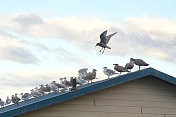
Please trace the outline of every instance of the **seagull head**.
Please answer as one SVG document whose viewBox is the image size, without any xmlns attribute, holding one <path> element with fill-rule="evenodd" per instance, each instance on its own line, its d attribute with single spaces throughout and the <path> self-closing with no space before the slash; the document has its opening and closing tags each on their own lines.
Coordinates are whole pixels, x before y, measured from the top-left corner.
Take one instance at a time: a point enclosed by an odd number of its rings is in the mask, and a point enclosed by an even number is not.
<svg viewBox="0 0 176 117">
<path fill-rule="evenodd" d="M 98 46 L 100 46 L 100 43 L 97 43 L 95 47 Z"/>
<path fill-rule="evenodd" d="M 102 69 L 107 69 L 107 67 L 103 67 Z"/>
<path fill-rule="evenodd" d="M 134 59 L 132 58 L 130 58 L 130 61 L 134 61 Z"/>
<path fill-rule="evenodd" d="M 112 64 L 115 65 L 119 65 L 117 64 Z"/>
<path fill-rule="evenodd" d="M 94 69 L 92 70 L 95 72 L 98 70 Z"/>
</svg>

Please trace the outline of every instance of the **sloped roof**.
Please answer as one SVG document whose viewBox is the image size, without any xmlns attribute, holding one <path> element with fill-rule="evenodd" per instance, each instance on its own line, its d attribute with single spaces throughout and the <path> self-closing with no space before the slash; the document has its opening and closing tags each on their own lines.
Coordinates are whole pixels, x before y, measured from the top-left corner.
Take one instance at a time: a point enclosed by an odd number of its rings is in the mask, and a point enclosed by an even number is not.
<svg viewBox="0 0 176 117">
<path fill-rule="evenodd" d="M 135 72 L 130 73 L 123 75 L 114 77 L 109 79 L 103 80 L 89 84 L 83 85 L 84 86 L 79 86 L 77 90 L 64 93 L 51 93 L 37 98 L 33 98 L 25 101 L 19 102 L 19 104 L 18 106 L 14 104 L 12 105 L 7 106 L 3 108 L 0 108 L 0 117 L 5 117 L 14 116 L 27 112 L 43 107 L 56 103 L 60 102 L 77 97 L 82 95 L 100 90 L 106 88 L 133 80 L 147 76 L 153 76 L 157 78 L 161 79 L 174 85 L 176 85 L 176 78 L 152 68 L 146 68 L 148 69 L 139 70 Z"/>
</svg>

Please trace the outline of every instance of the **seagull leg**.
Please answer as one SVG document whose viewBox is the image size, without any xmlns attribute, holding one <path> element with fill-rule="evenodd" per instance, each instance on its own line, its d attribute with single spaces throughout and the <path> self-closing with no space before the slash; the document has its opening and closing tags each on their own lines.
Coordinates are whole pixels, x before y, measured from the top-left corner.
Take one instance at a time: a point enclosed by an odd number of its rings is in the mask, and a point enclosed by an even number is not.
<svg viewBox="0 0 176 117">
<path fill-rule="evenodd" d="M 102 54 L 103 54 L 105 49 L 104 47 Z"/>
<path fill-rule="evenodd" d="M 139 65 L 139 69 L 140 71 L 140 67 Z"/>
<path fill-rule="evenodd" d="M 103 47 L 102 48 L 102 49 L 101 48 L 99 52 L 101 52 L 102 51 Z"/>
</svg>

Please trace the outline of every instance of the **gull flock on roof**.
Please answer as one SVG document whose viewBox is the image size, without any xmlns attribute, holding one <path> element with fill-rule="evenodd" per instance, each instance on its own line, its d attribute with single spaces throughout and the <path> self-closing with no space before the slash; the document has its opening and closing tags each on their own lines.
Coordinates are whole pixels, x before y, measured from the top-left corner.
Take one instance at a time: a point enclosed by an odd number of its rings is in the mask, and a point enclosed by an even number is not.
<svg viewBox="0 0 176 117">
<path fill-rule="evenodd" d="M 8 106 L 9 105 L 14 104 L 18 105 L 19 102 L 28 100 L 32 98 L 36 98 L 41 96 L 46 95 L 50 93 L 62 93 L 66 92 L 71 91 L 73 84 L 73 79 L 76 79 L 76 84 L 80 86 L 89 83 L 89 82 L 92 83 L 92 80 L 97 79 L 96 76 L 96 74 L 97 70 L 95 69 L 92 70 L 92 72 L 88 72 L 88 68 L 83 68 L 79 70 L 78 71 L 78 76 L 76 77 L 70 77 L 70 81 L 69 79 L 68 81 L 66 77 L 58 79 L 61 82 L 52 81 L 51 83 L 44 85 L 42 84 L 35 88 L 30 90 L 30 93 L 22 93 L 18 94 L 16 93 L 9 98 L 9 95 L 4 102 L 0 97 L 0 107 Z M 139 71 L 141 66 L 146 66 L 150 65 L 148 64 L 141 59 L 135 59 L 131 58 L 129 63 L 128 63 L 123 67 L 116 63 L 114 65 L 114 70 L 110 69 L 109 70 L 106 66 L 104 67 L 103 68 L 103 73 L 108 76 L 108 80 L 110 77 L 110 76 L 118 74 L 121 75 L 122 72 L 131 72 L 131 70 L 134 66 L 134 64 L 138 66 L 139 66 Z M 104 52 L 105 48 L 111 49 L 111 48 L 107 46 L 108 43 L 111 37 L 117 33 L 117 32 L 114 33 L 107 36 L 107 30 L 100 35 L 100 43 L 97 43 L 96 46 L 99 46 L 103 48 L 101 49 L 100 52 L 102 51 L 102 55 Z M 103 51 L 101 50 L 103 49 Z M 117 73 L 118 72 L 120 73 Z"/>
</svg>

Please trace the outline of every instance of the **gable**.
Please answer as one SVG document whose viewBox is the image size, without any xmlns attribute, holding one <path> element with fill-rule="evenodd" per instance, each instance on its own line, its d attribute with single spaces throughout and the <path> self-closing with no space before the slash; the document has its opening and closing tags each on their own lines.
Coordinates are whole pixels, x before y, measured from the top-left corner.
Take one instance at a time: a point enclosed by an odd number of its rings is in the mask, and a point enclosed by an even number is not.
<svg viewBox="0 0 176 117">
<path fill-rule="evenodd" d="M 89 116 L 104 117 L 118 116 L 123 117 L 139 117 L 137 116 L 144 117 L 167 117 L 168 114 L 169 116 L 170 117 L 175 117 L 176 115 L 176 92 L 175 94 L 176 89 L 175 85 L 173 85 L 169 83 L 157 78 L 153 76 L 146 76 L 141 78 L 117 85 L 98 91 L 91 93 L 72 99 L 59 103 L 54 104 L 43 108 L 20 115 L 17 117 L 35 117 L 37 116 L 44 117 L 48 116 L 49 117 L 55 116 L 60 117 L 76 117 L 78 116 L 91 117 Z"/>
</svg>

